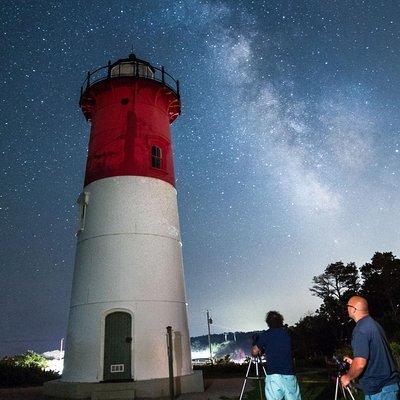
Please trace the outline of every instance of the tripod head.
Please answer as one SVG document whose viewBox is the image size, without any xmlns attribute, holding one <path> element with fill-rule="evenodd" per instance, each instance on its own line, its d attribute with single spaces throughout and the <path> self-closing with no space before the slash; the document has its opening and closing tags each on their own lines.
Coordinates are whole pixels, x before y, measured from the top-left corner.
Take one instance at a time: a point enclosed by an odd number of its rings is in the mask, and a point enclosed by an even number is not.
<svg viewBox="0 0 400 400">
<path fill-rule="evenodd" d="M 347 362 L 343 361 L 340 360 L 337 356 L 333 356 L 332 359 L 334 363 L 337 367 L 337 375 L 340 376 L 346 374 L 350 367 L 350 366 Z"/>
<path fill-rule="evenodd" d="M 264 355 L 262 354 L 263 355 L 251 356 L 249 362 L 254 363 L 266 363 L 266 360 Z"/>
<path fill-rule="evenodd" d="M 350 367 L 350 366 L 347 362 L 343 361 L 341 361 L 338 357 L 334 356 L 332 358 L 333 364 L 335 364 L 337 368 L 336 375 L 336 379 L 335 400 L 339 399 L 338 398 L 338 391 L 340 384 L 340 378 L 341 376 L 346 374 Z M 346 387 L 341 387 L 342 393 L 345 400 L 347 398 L 346 393 L 349 395 L 352 400 L 354 400 L 354 398 L 353 391 L 357 392 L 357 391 L 353 384 L 351 383 Z"/>
</svg>

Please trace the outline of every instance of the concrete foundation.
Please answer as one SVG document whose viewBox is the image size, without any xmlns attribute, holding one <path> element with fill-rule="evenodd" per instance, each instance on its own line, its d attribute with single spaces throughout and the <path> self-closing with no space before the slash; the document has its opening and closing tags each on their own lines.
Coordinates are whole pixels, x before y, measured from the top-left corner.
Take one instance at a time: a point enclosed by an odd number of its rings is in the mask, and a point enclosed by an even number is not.
<svg viewBox="0 0 400 400">
<path fill-rule="evenodd" d="M 86 382 L 82 383 L 78 382 L 65 382 L 57 380 L 44 383 L 44 394 L 51 397 L 64 399 L 117 400 L 127 400 L 153 398 L 169 397 L 169 378 L 162 378 L 160 379 L 155 379 L 139 381 L 121 382 L 106 382 L 96 383 Z M 202 371 L 193 371 L 193 374 L 175 377 L 175 394 L 178 395 L 186 393 L 198 393 L 204 391 Z"/>
</svg>

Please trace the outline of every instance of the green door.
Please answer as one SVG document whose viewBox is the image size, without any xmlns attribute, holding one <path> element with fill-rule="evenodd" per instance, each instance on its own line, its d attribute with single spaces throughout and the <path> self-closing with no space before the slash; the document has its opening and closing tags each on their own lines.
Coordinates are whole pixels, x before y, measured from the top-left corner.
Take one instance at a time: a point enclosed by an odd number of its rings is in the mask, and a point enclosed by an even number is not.
<svg viewBox="0 0 400 400">
<path fill-rule="evenodd" d="M 104 361 L 104 381 L 127 380 L 131 380 L 131 362 L 132 340 L 131 334 L 132 330 L 131 314 L 124 312 L 115 312 L 106 316 L 105 323 Z"/>
</svg>

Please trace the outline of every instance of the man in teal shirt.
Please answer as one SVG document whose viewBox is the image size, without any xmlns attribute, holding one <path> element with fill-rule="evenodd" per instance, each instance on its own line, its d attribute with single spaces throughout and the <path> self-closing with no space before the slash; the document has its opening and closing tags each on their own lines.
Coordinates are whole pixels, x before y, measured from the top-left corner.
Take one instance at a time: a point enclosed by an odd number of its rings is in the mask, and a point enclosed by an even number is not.
<svg viewBox="0 0 400 400">
<path fill-rule="evenodd" d="M 269 311 L 266 317 L 266 322 L 269 328 L 261 333 L 252 348 L 252 354 L 254 357 L 265 353 L 266 359 L 266 371 L 267 373 L 265 385 L 265 394 L 267 400 L 301 400 L 299 388 L 294 371 L 291 338 L 288 331 L 283 325 L 283 318 L 281 314 L 275 311 Z"/>
</svg>

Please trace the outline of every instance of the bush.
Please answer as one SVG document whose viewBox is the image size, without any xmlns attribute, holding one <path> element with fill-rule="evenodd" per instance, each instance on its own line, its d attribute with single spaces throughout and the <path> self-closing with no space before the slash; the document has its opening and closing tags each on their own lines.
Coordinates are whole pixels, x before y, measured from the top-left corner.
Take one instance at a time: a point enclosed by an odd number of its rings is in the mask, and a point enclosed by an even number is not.
<svg viewBox="0 0 400 400">
<path fill-rule="evenodd" d="M 41 355 L 30 350 L 29 350 L 24 354 L 15 356 L 13 359 L 16 366 L 27 367 L 34 367 L 42 369 L 44 369 L 48 366 L 48 362 L 46 358 Z"/>
<path fill-rule="evenodd" d="M 222 358 L 217 359 L 215 362 L 217 364 L 230 364 L 235 363 L 231 360 L 230 355 L 231 354 L 228 354 L 226 355 Z"/>
<path fill-rule="evenodd" d="M 348 345 L 335 350 L 335 351 L 334 355 L 341 361 L 343 360 L 344 356 L 347 356 L 352 357 L 353 355 L 352 347 Z"/>
<path fill-rule="evenodd" d="M 40 386 L 45 382 L 51 380 L 58 379 L 60 376 L 56 373 L 52 371 L 45 371 L 40 368 L 36 367 L 30 367 L 18 366 L 14 364 L 0 362 L 0 387 L 12 387 L 35 386 Z"/>
<path fill-rule="evenodd" d="M 53 371 L 48 372 L 43 370 L 47 365 L 47 360 L 42 356 L 29 350 L 27 353 L 10 357 L 6 357 L 0 360 L 0 387 L 36 386 L 41 385 L 45 382 L 51 380 L 58 379 L 59 375 Z"/>
<path fill-rule="evenodd" d="M 394 358 L 398 366 L 399 369 L 400 367 L 400 344 L 396 342 L 391 342 L 390 345 L 391 350 Z"/>
<path fill-rule="evenodd" d="M 295 359 L 295 370 L 309 369 L 320 368 L 325 368 L 326 366 L 326 359 L 323 357 L 311 357 L 307 359 Z"/>
<path fill-rule="evenodd" d="M 209 365 L 193 366 L 194 370 L 202 370 L 204 378 L 210 378 L 233 377 L 243 377 L 245 376 L 248 365 L 244 364 L 236 364 L 231 362 L 229 363 L 221 363 Z"/>
</svg>

